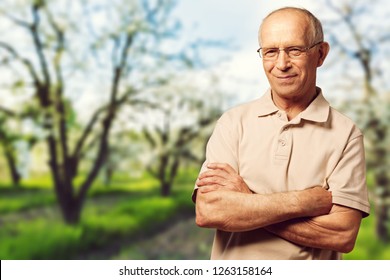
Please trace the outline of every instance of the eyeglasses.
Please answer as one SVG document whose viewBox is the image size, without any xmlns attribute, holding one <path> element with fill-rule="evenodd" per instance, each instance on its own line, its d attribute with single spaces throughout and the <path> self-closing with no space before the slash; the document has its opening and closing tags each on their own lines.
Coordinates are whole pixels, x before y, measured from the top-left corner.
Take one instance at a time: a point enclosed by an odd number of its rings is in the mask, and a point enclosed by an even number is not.
<svg viewBox="0 0 390 280">
<path fill-rule="evenodd" d="M 263 60 L 272 61 L 276 60 L 278 58 L 279 54 L 282 50 L 286 53 L 289 58 L 294 59 L 300 59 L 303 55 L 307 54 L 308 51 L 317 45 L 322 43 L 322 41 L 321 41 L 311 45 L 313 46 L 305 47 L 294 46 L 283 48 L 259 48 L 257 51 L 259 55 L 259 57 L 263 59 Z"/>
</svg>

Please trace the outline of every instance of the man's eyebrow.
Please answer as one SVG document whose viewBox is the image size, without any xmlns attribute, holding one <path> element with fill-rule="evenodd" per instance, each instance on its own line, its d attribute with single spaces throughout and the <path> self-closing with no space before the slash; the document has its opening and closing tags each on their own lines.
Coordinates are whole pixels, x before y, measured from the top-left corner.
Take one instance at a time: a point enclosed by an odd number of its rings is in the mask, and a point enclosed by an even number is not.
<svg viewBox="0 0 390 280">
<path fill-rule="evenodd" d="M 298 44 L 292 44 L 294 45 L 289 45 L 285 47 L 261 47 L 261 49 L 283 49 L 296 47 L 303 48 L 306 46 Z"/>
</svg>

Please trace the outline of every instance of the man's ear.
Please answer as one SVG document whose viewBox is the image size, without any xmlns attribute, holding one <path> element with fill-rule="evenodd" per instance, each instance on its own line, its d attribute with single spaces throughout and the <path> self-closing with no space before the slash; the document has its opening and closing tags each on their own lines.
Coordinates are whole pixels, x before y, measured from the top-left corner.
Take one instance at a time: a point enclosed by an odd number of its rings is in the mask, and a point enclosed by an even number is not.
<svg viewBox="0 0 390 280">
<path fill-rule="evenodd" d="M 330 45 L 326 42 L 324 42 L 320 44 L 318 52 L 319 52 L 318 62 L 317 63 L 317 67 L 320 67 L 323 63 L 328 54 L 330 49 Z"/>
</svg>

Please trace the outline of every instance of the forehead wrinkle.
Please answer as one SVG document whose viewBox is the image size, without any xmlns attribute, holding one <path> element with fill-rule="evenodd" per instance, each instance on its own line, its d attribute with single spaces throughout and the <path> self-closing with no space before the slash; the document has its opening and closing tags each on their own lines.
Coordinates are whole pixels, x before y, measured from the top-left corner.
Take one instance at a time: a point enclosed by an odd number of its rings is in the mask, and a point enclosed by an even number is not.
<svg viewBox="0 0 390 280">
<path fill-rule="evenodd" d="M 304 45 L 308 44 L 311 40 L 312 34 L 310 21 L 305 14 L 301 13 L 302 12 L 291 10 L 293 11 L 287 10 L 289 11 L 281 11 L 271 15 L 263 21 L 259 29 L 258 36 L 260 46 L 264 47 L 278 47 L 297 46 Z M 269 46 L 263 45 L 263 44 L 266 39 L 266 45 L 270 41 Z"/>
</svg>

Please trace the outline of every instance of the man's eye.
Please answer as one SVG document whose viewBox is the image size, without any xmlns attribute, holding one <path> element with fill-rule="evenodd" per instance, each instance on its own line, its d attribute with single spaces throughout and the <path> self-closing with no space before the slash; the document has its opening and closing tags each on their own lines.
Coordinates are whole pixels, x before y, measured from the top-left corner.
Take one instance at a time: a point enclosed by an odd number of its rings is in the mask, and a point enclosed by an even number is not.
<svg viewBox="0 0 390 280">
<path fill-rule="evenodd" d="M 298 56 L 302 53 L 302 49 L 297 47 L 293 47 L 288 49 L 288 53 L 293 56 Z"/>
<path fill-rule="evenodd" d="M 264 50 L 264 56 L 270 57 L 273 56 L 277 55 L 278 51 L 278 49 L 266 49 L 268 50 Z"/>
</svg>

